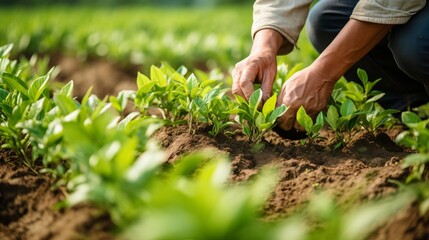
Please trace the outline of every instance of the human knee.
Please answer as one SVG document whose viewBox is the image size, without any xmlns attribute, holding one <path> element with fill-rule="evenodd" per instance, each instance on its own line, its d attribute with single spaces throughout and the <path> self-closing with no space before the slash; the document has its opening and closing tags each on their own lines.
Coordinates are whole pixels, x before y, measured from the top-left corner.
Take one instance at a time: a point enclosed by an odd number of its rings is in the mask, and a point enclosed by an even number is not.
<svg viewBox="0 0 429 240">
<path fill-rule="evenodd" d="M 391 49 L 396 62 L 399 68 L 412 78 L 416 80 L 424 83 L 429 85 L 429 39 L 425 39 L 420 36 L 405 35 L 399 36 L 392 34 L 393 36 L 390 37 L 389 47 Z"/>
<path fill-rule="evenodd" d="M 338 1 L 326 0 L 321 0 L 314 6 L 312 8 L 307 19 L 306 28 L 308 37 L 313 46 L 321 53 L 332 41 L 348 21 L 353 9 L 355 5 L 354 1 L 350 1 L 346 3 Z"/>
<path fill-rule="evenodd" d="M 306 27 L 308 39 L 312 44 L 317 51 L 322 52 L 329 44 L 335 36 L 329 36 L 333 34 L 329 24 L 329 16 L 325 12 L 326 4 L 323 4 L 323 1 L 315 5 L 311 10 L 307 19 Z"/>
</svg>

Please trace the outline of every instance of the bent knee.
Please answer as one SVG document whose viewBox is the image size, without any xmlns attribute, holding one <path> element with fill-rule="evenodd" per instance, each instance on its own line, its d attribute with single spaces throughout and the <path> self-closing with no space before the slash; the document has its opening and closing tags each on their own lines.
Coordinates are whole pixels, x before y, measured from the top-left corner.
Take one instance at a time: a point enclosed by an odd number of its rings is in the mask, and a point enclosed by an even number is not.
<svg viewBox="0 0 429 240">
<path fill-rule="evenodd" d="M 316 49 L 321 52 L 328 46 L 348 21 L 351 14 L 357 2 L 352 0 L 343 2 L 339 1 L 325 0 L 321 0 L 312 8 L 307 19 L 306 25 L 307 35 L 310 41 Z"/>
<path fill-rule="evenodd" d="M 425 39 L 420 36 L 416 35 L 412 36 L 408 35 L 396 36 L 392 32 L 392 35 L 389 42 L 389 46 L 392 52 L 398 67 L 411 77 L 416 80 L 429 85 L 429 39 Z"/>
</svg>

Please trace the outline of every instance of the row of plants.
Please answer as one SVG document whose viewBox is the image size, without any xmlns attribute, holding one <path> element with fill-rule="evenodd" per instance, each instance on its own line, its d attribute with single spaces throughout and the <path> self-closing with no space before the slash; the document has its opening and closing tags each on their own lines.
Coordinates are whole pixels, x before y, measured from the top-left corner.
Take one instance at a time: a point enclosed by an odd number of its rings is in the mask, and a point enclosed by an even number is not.
<svg viewBox="0 0 429 240">
<path fill-rule="evenodd" d="M 209 69 L 220 68 L 225 71 L 247 55 L 251 45 L 251 38 L 249 29 L 252 19 L 251 4 L 246 6 L 205 9 L 182 8 L 178 9 L 161 9 L 150 7 L 93 8 L 87 7 L 14 8 L 0 9 L 0 23 L 3 27 L 0 31 L 0 44 L 15 43 L 14 55 L 38 53 L 43 54 L 54 54 L 61 53 L 73 56 L 83 60 L 88 58 L 97 57 L 107 58 L 121 65 L 127 66 L 131 64 L 142 66 L 145 73 L 151 65 L 164 61 L 168 62 L 173 66 L 179 66 L 186 62 L 188 67 Z M 285 61 L 289 64 L 293 65 L 300 61 L 308 64 L 315 56 L 315 52 L 305 41 L 304 35 L 301 43 L 299 44 L 301 51 L 311 54 L 294 53 L 287 58 L 280 58 L 280 61 Z M 308 55 L 307 59 L 301 58 Z"/>
<path fill-rule="evenodd" d="M 317 195 L 301 213 L 273 222 L 263 222 L 261 209 L 277 181 L 276 169 L 269 168 L 262 169 L 257 177 L 245 184 L 228 184 L 231 166 L 227 155 L 207 150 L 182 156 L 175 164 L 167 165 L 165 153 L 150 136 L 164 124 L 176 124 L 187 123 L 191 132 L 200 124 L 209 124 L 213 135 L 224 133 L 231 120 L 215 119 L 211 112 L 223 113 L 228 108 L 242 126 L 242 131 L 253 141 L 259 141 L 260 131 L 267 131 L 275 122 L 276 117 L 286 110 L 285 106 L 275 107 L 275 97 L 271 98 L 260 109 L 261 93 L 257 90 L 248 102 L 241 99 L 233 101 L 226 97 L 224 89 L 219 81 L 200 74 L 201 78 L 187 73 L 185 68 L 174 70 L 165 64 L 160 68 L 152 67 L 150 77 L 140 74 L 137 81 L 139 88 L 136 92 L 125 91 L 115 96 L 100 99 L 88 92 L 79 103 L 72 95 L 73 81 L 59 88 L 52 87 L 49 81 L 56 71 L 37 66 L 35 61 L 18 61 L 8 59 L 13 46 L 9 45 L 0 48 L 0 132 L 2 147 L 14 150 L 29 167 L 37 171 L 35 166 L 40 163 L 43 167 L 42 171 L 58 178 L 58 183 L 67 187 L 69 194 L 63 205 L 68 206 L 82 202 L 89 202 L 108 212 L 123 237 L 127 239 L 299 239 L 363 239 L 383 221 L 416 199 L 428 199 L 421 191 L 402 191 L 392 198 L 359 206 L 346 212 L 339 211 L 333 199 L 326 195 Z M 125 112 L 129 99 L 139 111 Z M 410 140 L 415 135 L 405 134 Z M 209 121 L 226 121 L 221 124 Z M 154 109 L 156 114 L 147 114 Z M 368 97 L 362 104 L 370 102 Z M 324 223 L 322 228 L 318 227 L 319 223 Z"/>
</svg>

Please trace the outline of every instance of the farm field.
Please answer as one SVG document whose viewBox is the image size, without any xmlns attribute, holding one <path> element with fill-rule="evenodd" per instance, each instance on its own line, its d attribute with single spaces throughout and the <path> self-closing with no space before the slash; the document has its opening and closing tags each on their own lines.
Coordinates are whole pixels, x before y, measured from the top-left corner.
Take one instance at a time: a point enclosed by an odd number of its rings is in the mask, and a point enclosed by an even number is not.
<svg viewBox="0 0 429 240">
<path fill-rule="evenodd" d="M 429 239 L 429 156 L 427 106 L 401 113 L 379 107 L 376 102 L 383 94 L 373 89 L 377 79 L 370 79 L 362 69 L 358 71 L 362 83 L 349 83 L 343 79 L 337 84 L 329 108 L 313 123 L 302 109 L 298 117 L 307 132 L 284 132 L 275 128 L 275 120 L 287 107 L 276 107 L 274 98 L 258 109 L 261 98 L 257 91 L 249 102 L 232 97 L 230 72 L 235 63 L 246 56 L 250 48 L 251 6 L 206 9 L 184 8 L 93 8 L 86 7 L 18 8 L 0 9 L 0 23 L 4 26 L 0 32 L 0 134 L 2 143 L 0 165 L 0 239 L 367 239 Z M 292 73 L 309 64 L 317 55 L 303 34 L 299 40 L 300 49 L 288 56 L 279 57 L 275 92 Z"/>
</svg>

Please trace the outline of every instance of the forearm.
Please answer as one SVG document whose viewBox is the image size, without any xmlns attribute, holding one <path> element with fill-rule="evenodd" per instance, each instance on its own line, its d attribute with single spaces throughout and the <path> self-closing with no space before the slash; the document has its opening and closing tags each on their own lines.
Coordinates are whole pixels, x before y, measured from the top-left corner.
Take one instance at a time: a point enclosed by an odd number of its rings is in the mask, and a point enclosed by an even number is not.
<svg viewBox="0 0 429 240">
<path fill-rule="evenodd" d="M 336 81 L 353 65 L 365 55 L 378 43 L 382 40 L 391 29 L 393 25 L 378 24 L 359 21 L 351 19 L 340 32 L 334 40 L 320 55 L 312 65 L 317 71 L 321 71 L 327 74 L 328 78 Z"/>
</svg>

